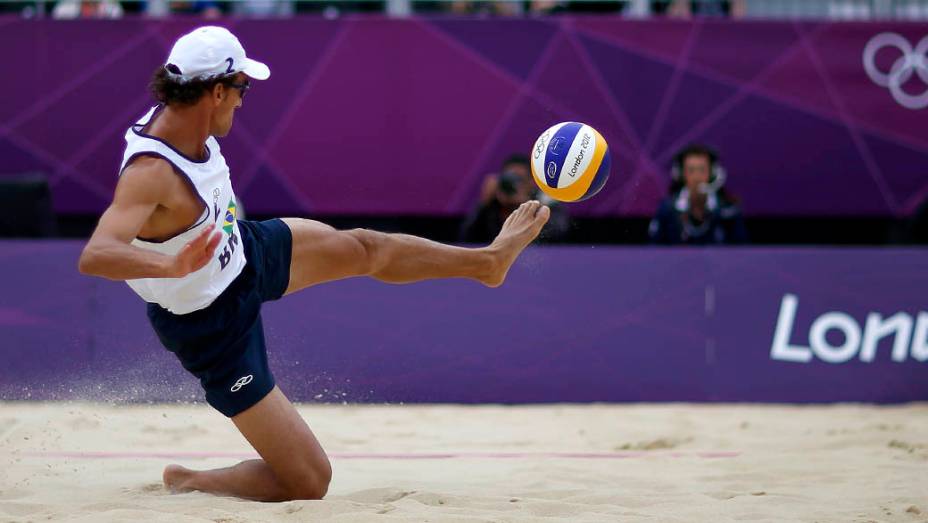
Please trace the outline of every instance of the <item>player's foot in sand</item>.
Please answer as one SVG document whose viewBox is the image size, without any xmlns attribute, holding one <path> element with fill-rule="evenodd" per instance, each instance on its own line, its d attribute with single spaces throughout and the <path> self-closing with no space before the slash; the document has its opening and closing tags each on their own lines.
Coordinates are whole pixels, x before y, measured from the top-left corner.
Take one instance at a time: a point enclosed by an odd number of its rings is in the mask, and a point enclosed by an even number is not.
<svg viewBox="0 0 928 523">
<path fill-rule="evenodd" d="M 496 287 L 502 284 L 511 266 L 520 253 L 537 237 L 550 216 L 550 209 L 537 201 L 533 200 L 522 204 L 506 220 L 499 234 L 487 249 L 497 257 L 494 269 L 488 277 L 482 279 L 483 283 L 491 287 Z"/>
<path fill-rule="evenodd" d="M 173 494 L 188 492 L 195 490 L 188 486 L 188 480 L 193 476 L 194 471 L 179 465 L 172 464 L 165 467 L 163 474 L 163 482 L 166 489 Z"/>
</svg>

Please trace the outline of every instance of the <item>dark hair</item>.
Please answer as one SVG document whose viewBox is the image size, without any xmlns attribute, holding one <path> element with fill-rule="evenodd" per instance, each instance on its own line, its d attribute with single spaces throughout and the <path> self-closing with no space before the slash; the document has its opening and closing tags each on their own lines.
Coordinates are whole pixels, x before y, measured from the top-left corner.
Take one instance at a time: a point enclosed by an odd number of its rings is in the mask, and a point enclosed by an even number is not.
<svg viewBox="0 0 928 523">
<path fill-rule="evenodd" d="M 150 82 L 149 87 L 155 98 L 163 104 L 185 106 L 193 105 L 205 94 L 212 91 L 215 85 L 219 84 L 228 85 L 235 83 L 235 75 L 231 75 L 202 80 L 194 80 L 182 83 L 171 78 L 166 68 L 171 66 L 160 66 L 154 73 Z"/>
<path fill-rule="evenodd" d="M 671 169 L 675 176 L 672 180 L 668 191 L 670 195 L 675 195 L 687 184 L 683 175 L 684 166 L 686 159 L 692 156 L 701 156 L 707 158 L 709 164 L 710 172 L 718 161 L 718 156 L 716 152 L 707 146 L 699 144 L 690 144 L 679 150 L 673 155 Z"/>
<path fill-rule="evenodd" d="M 679 178 L 672 180 L 668 192 L 672 197 L 679 193 L 686 185 L 685 177 L 683 175 L 684 166 L 686 159 L 692 156 L 700 156 L 708 159 L 710 171 L 716 167 L 719 161 L 718 153 L 710 147 L 700 144 L 690 144 L 678 151 L 674 156 L 672 162 L 673 169 L 679 171 Z M 726 187 L 722 186 L 716 193 L 720 200 L 727 204 L 739 204 L 740 198 L 728 191 Z"/>
<path fill-rule="evenodd" d="M 718 155 L 714 150 L 707 146 L 699 144 L 691 144 L 678 151 L 674 156 L 673 161 L 675 166 L 682 171 L 686 159 L 692 156 L 702 156 L 707 158 L 711 168 L 718 162 Z"/>
<path fill-rule="evenodd" d="M 508 166 L 513 165 L 522 165 L 526 167 L 530 167 L 530 162 L 528 156 L 523 154 L 516 153 L 509 156 L 505 160 L 502 164 L 502 169 L 505 170 Z"/>
</svg>

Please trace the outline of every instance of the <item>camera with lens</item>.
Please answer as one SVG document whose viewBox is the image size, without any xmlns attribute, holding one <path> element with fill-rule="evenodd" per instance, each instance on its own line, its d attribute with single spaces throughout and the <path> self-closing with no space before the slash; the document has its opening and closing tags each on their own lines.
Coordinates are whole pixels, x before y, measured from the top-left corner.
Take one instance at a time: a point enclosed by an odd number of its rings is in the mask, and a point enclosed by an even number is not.
<svg viewBox="0 0 928 523">
<path fill-rule="evenodd" d="M 524 181 L 520 175 L 512 171 L 505 171 L 499 176 L 498 183 L 498 189 L 504 194 L 508 196 L 512 196 L 518 191 L 520 186 Z"/>
</svg>

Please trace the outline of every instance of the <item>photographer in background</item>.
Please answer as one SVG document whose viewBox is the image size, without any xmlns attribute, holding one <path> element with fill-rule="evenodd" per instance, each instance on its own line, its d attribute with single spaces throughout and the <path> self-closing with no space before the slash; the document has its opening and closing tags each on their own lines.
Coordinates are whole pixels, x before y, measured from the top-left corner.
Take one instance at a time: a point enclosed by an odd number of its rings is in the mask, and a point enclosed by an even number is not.
<svg viewBox="0 0 928 523">
<path fill-rule="evenodd" d="M 692 245 L 702 245 L 739 244 L 748 242 L 747 233 L 738 200 L 724 188 L 726 173 L 719 163 L 718 155 L 711 149 L 702 145 L 689 145 L 674 156 L 672 170 L 672 181 L 668 197 L 663 200 L 649 226 L 649 236 L 652 243 L 671 245 L 687 244 Z"/>
<path fill-rule="evenodd" d="M 554 242 L 561 241 L 566 237 L 570 223 L 564 206 L 552 200 L 539 190 L 532 177 L 529 160 L 525 155 L 515 154 L 506 159 L 502 165 L 501 173 L 487 178 L 482 188 L 480 202 L 463 223 L 458 240 L 463 243 L 484 243 L 496 237 L 506 219 L 521 204 L 533 199 L 538 200 L 550 208 L 551 216 L 540 235 L 538 241 L 543 242 Z"/>
</svg>

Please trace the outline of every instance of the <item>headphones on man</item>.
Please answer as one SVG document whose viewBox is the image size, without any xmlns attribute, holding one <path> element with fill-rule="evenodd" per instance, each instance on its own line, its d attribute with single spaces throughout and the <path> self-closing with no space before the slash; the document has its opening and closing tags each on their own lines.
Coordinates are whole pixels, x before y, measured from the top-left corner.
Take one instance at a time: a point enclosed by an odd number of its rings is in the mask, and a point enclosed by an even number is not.
<svg viewBox="0 0 928 523">
<path fill-rule="evenodd" d="M 708 190 L 714 192 L 719 190 L 725 183 L 727 175 L 725 170 L 720 163 L 718 155 L 716 151 L 707 146 L 697 144 L 693 144 L 685 147 L 674 154 L 671 167 L 671 176 L 674 183 L 684 183 L 683 169 L 683 165 L 687 156 L 698 155 L 709 157 L 710 173 L 708 184 Z"/>
</svg>

